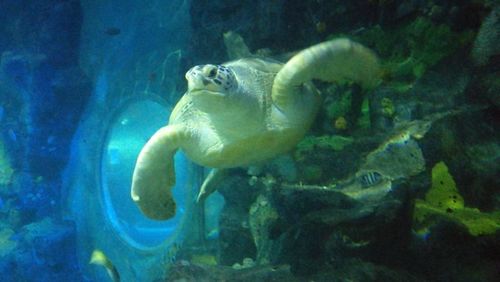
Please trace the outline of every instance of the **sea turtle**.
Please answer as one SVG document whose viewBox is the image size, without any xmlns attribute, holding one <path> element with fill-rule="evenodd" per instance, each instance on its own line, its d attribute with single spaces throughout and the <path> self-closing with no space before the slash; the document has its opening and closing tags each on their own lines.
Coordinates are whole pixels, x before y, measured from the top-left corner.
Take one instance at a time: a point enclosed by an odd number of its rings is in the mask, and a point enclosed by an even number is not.
<svg viewBox="0 0 500 282">
<path fill-rule="evenodd" d="M 204 166 L 215 168 L 202 185 L 199 199 L 215 189 L 209 184 L 220 178 L 220 169 L 250 165 L 266 160 L 288 151 L 298 143 L 308 130 L 315 117 L 320 104 L 319 92 L 310 81 L 316 79 L 328 82 L 355 81 L 365 87 L 373 87 L 378 81 L 378 63 L 376 55 L 370 50 L 358 43 L 343 38 L 320 43 L 299 52 L 284 64 L 269 59 L 257 58 L 242 59 L 218 65 L 207 64 L 193 67 L 186 74 L 188 89 L 172 111 L 168 125 L 159 129 L 149 140 L 142 149 L 138 157 L 133 175 L 131 194 L 132 198 L 146 216 L 158 220 L 163 220 L 173 217 L 176 207 L 171 192 L 175 179 L 173 155 L 179 148 L 194 162 Z"/>
</svg>

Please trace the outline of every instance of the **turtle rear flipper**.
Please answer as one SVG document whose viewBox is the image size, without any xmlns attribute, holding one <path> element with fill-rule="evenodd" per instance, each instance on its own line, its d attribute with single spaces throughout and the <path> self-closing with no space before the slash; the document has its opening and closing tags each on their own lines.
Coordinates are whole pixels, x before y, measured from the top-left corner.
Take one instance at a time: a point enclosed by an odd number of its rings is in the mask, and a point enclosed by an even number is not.
<svg viewBox="0 0 500 282">
<path fill-rule="evenodd" d="M 199 193 L 197 197 L 197 202 L 199 203 L 204 201 L 209 195 L 213 193 L 225 178 L 228 174 L 226 169 L 215 169 L 215 168 L 211 170 L 209 174 L 204 181 L 200 189 Z"/>
<path fill-rule="evenodd" d="M 302 85 L 305 82 L 315 79 L 321 80 L 327 82 L 336 82 L 353 81 L 359 83 L 366 88 L 374 87 L 378 83 L 379 69 L 379 65 L 377 57 L 374 52 L 360 44 L 347 39 L 337 39 L 315 45 L 300 52 L 289 60 L 276 76 L 274 80 L 272 91 L 272 97 L 274 104 L 281 108 L 284 107 L 289 103 L 295 88 Z"/>
<path fill-rule="evenodd" d="M 148 141 L 139 154 L 134 171 L 132 180 L 131 197 L 141 210 L 143 214 L 152 219 L 159 220 L 165 220 L 174 216 L 176 211 L 176 205 L 172 195 L 171 189 L 175 184 L 174 154 L 179 147 L 182 137 L 182 129 L 177 126 L 167 126 L 158 130 Z"/>
</svg>

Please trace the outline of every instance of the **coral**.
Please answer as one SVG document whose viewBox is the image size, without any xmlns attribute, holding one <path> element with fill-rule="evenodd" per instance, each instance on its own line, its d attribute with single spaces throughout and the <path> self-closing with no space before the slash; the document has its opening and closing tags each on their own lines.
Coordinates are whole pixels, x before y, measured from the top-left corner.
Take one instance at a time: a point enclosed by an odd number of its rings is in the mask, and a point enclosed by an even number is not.
<svg viewBox="0 0 500 282">
<path fill-rule="evenodd" d="M 351 108 L 352 97 L 352 93 L 351 89 L 344 89 L 337 85 L 333 85 L 326 90 L 327 95 L 324 95 L 327 97 L 324 103 L 326 108 L 326 113 L 329 120 L 333 120 L 341 116 L 346 116 Z"/>
<path fill-rule="evenodd" d="M 326 120 L 330 123 L 327 128 L 334 128 L 338 131 L 349 129 L 352 126 L 360 128 L 370 128 L 369 109 L 369 102 L 362 90 L 354 84 L 343 83 L 339 85 L 332 85 L 325 90 L 325 99 L 323 107 L 326 115 Z"/>
<path fill-rule="evenodd" d="M 355 37 L 355 39 L 371 47 L 378 52 L 381 58 L 382 70 L 382 76 L 389 86 L 399 92 L 405 92 L 412 88 L 413 83 L 425 73 L 427 69 L 433 66 L 445 57 L 450 55 L 459 48 L 473 41 L 474 33 L 469 30 L 461 32 L 452 31 L 449 26 L 442 24 L 436 24 L 424 17 L 419 17 L 405 25 L 399 26 L 395 28 L 385 28 L 383 29 L 379 26 L 375 26 L 366 30 Z"/>
<path fill-rule="evenodd" d="M 459 209 L 464 207 L 464 201 L 460 194 L 458 193 L 455 182 L 452 176 L 449 174 L 448 169 L 444 162 L 439 162 L 433 167 L 432 172 L 432 187 L 428 192 L 425 197 L 425 201 L 429 204 L 445 210 L 450 209 L 454 210 Z"/>
<path fill-rule="evenodd" d="M 249 212 L 249 224 L 252 235 L 257 251 L 257 256 L 256 261 L 260 264 L 264 264 L 269 263 L 270 259 L 272 243 L 269 233 L 273 225 L 279 219 L 278 213 L 271 203 L 268 198 L 262 195 L 259 195 L 255 202 L 251 205 Z"/>
<path fill-rule="evenodd" d="M 348 128 L 348 124 L 346 119 L 342 116 L 341 116 L 336 119 L 335 118 L 334 125 L 335 129 L 340 130 L 346 130 Z"/>
<path fill-rule="evenodd" d="M 5 151 L 4 145 L 0 140 L 0 185 L 6 185 L 10 184 L 12 180 L 12 176 L 14 171 L 11 166 L 7 155 Z"/>
<path fill-rule="evenodd" d="M 354 140 L 351 138 L 340 136 L 333 136 L 325 135 L 320 137 L 311 136 L 305 137 L 297 146 L 295 153 L 295 158 L 298 160 L 303 160 L 306 155 L 318 148 L 329 149 L 336 151 L 341 151 L 345 147 L 353 143 Z"/>
<path fill-rule="evenodd" d="M 419 233 L 425 233 L 428 228 L 443 219 L 455 222 L 464 225 L 470 234 L 474 236 L 493 234 L 500 228 L 500 212 L 488 213 L 484 213 L 477 209 L 464 206 L 464 200 L 457 190 L 455 181 L 448 171 L 447 165 L 443 162 L 439 162 L 432 168 L 432 186 L 425 196 L 425 200 L 418 199 L 415 204 L 414 215 L 414 226 Z"/>
</svg>

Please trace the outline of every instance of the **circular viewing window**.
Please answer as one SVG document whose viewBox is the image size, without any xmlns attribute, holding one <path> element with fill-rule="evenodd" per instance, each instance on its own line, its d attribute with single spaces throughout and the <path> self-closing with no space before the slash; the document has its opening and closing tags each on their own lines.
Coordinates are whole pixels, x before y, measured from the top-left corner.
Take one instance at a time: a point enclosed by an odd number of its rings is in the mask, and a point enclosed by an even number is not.
<svg viewBox="0 0 500 282">
<path fill-rule="evenodd" d="M 120 236 L 132 245 L 142 248 L 155 247 L 175 236 L 185 216 L 187 191 L 189 169 L 187 159 L 179 152 L 175 155 L 176 173 L 176 185 L 172 191 L 177 204 L 176 217 L 166 221 L 153 221 L 144 216 L 132 200 L 130 194 L 131 180 L 137 156 L 143 146 L 156 130 L 166 125 L 170 112 L 169 108 L 160 102 L 150 99 L 131 101 L 118 110 L 111 122 L 102 151 L 101 168 L 101 181 L 105 210 L 107 217 Z"/>
</svg>

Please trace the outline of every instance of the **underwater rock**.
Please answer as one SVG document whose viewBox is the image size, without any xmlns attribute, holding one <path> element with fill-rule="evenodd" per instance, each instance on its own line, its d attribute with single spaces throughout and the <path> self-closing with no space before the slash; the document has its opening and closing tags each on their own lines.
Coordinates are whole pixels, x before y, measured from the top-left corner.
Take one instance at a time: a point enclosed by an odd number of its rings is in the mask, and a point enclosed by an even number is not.
<svg viewBox="0 0 500 282">
<path fill-rule="evenodd" d="M 12 167 L 11 166 L 10 161 L 6 152 L 5 149 L 3 142 L 0 139 L 0 195 L 5 193 L 3 188 L 11 183 L 14 171 Z"/>
<path fill-rule="evenodd" d="M 326 119 L 331 120 L 335 119 L 342 116 L 347 116 L 349 112 L 351 107 L 352 97 L 352 90 L 346 86 L 342 86 L 334 84 L 330 86 L 323 90 L 325 93 L 325 97 L 323 102 L 321 106 L 326 113 Z"/>
<path fill-rule="evenodd" d="M 498 263 L 500 260 L 500 245 L 498 240 L 498 236 L 483 236 L 475 237 L 469 234 L 462 226 L 451 221 L 442 221 L 437 225 L 433 226 L 425 236 L 419 236 L 413 242 L 412 249 L 408 250 L 407 255 L 412 258 L 410 266 L 418 268 L 418 274 L 422 275 L 429 281 L 489 281 L 493 282 L 498 280 Z M 446 269 L 446 271 L 435 271 L 438 269 Z"/>
<path fill-rule="evenodd" d="M 419 145 L 415 140 L 422 138 L 430 127 L 431 121 L 424 120 L 420 121 L 414 121 L 404 126 L 399 125 L 387 139 L 378 147 L 367 155 L 364 160 L 355 173 L 346 179 L 335 183 L 336 189 L 354 199 L 366 202 L 376 202 L 382 199 L 392 190 L 393 182 L 398 181 L 405 181 L 415 176 L 424 171 L 425 167 L 425 162 L 422 151 Z"/>
<path fill-rule="evenodd" d="M 298 170 L 296 162 L 290 154 L 284 154 L 286 155 L 281 155 L 261 165 L 250 166 L 247 171 L 248 175 L 253 176 L 258 176 L 264 174 L 266 171 L 266 175 L 270 175 L 284 181 L 291 182 L 296 182 L 298 175 Z"/>
<path fill-rule="evenodd" d="M 470 162 L 476 162 L 474 155 L 469 159 L 464 157 L 464 152 L 458 151 L 456 157 L 437 162 L 432 169 L 432 184 L 427 185 L 428 190 L 423 199 L 416 199 L 413 215 L 413 228 L 416 233 L 413 249 L 415 259 L 412 261 L 427 275 L 429 280 L 445 280 L 452 281 L 456 280 L 473 281 L 496 281 L 498 276 L 498 263 L 500 259 L 500 246 L 499 242 L 500 214 L 497 209 L 492 211 L 490 206 L 486 211 L 486 205 L 480 204 L 472 198 L 474 194 L 484 194 L 489 201 L 498 194 L 497 189 L 489 186 L 490 181 L 481 182 L 490 177 L 486 171 L 493 172 L 489 168 L 477 174 L 476 168 Z M 478 141 L 477 136 L 465 136 L 471 133 L 476 134 L 484 129 L 483 124 L 479 125 L 475 120 L 469 121 L 477 127 L 470 131 L 471 126 L 463 121 L 473 116 L 477 116 L 479 112 L 471 112 L 452 122 L 445 122 L 443 130 L 454 130 L 454 123 L 459 125 L 462 138 L 460 148 L 468 151 L 470 144 Z M 479 143 L 470 147 L 479 147 L 465 153 L 466 155 L 479 153 L 477 157 L 487 152 L 496 155 L 490 146 L 489 136 L 485 134 Z M 498 163 L 494 157 L 485 159 L 486 167 L 490 167 L 489 162 Z M 472 178 L 482 184 L 472 186 L 467 178 Z M 433 271 L 437 268 L 448 270 L 438 275 Z"/>
<path fill-rule="evenodd" d="M 234 60 L 242 58 L 247 58 L 252 56 L 252 55 L 244 41 L 242 37 L 237 33 L 230 31 L 229 31 L 223 34 L 224 42 L 228 56 L 229 61 L 230 60 Z"/>
<path fill-rule="evenodd" d="M 500 108 L 500 70 L 495 71 L 497 72 L 492 72 L 484 75 L 481 78 L 480 84 L 482 89 L 478 90 L 484 95 L 488 102 L 494 105 L 498 108 Z M 478 97 L 473 97 L 476 98 Z M 473 95 L 475 95 L 471 93 Z"/>
<path fill-rule="evenodd" d="M 238 33 L 242 36 L 250 47 L 256 46 L 261 47 L 265 46 L 272 47 L 277 44 L 284 44 L 286 36 L 283 32 L 285 28 L 282 17 L 280 16 L 285 5 L 284 0 L 272 1 L 258 0 L 226 1 L 218 0 L 214 1 L 198 0 L 193 0 L 190 5 L 191 23 L 192 31 L 190 48 L 189 52 L 193 61 L 201 62 L 205 61 L 220 62 L 227 58 L 222 44 L 221 37 L 225 32 L 237 29 Z"/>
<path fill-rule="evenodd" d="M 471 53 L 472 58 L 474 62 L 477 66 L 483 66 L 487 64 L 491 58 L 500 54 L 500 5 L 497 5 L 484 20 L 474 42 L 473 47 Z"/>
<path fill-rule="evenodd" d="M 425 170 L 425 161 L 423 151 L 417 141 L 423 139 L 435 122 L 441 121 L 451 117 L 463 115 L 476 112 L 485 108 L 483 107 L 467 106 L 458 109 L 435 113 L 427 116 L 420 120 L 415 120 L 407 122 L 401 122 L 397 123 L 388 138 L 377 148 L 368 154 L 356 173 L 346 180 L 340 181 L 337 184 L 340 191 L 356 199 L 362 199 L 366 201 L 374 200 L 377 201 L 390 191 L 393 182 L 398 181 L 406 181 L 419 174 Z M 443 133 L 449 133 L 449 127 L 445 127 Z M 438 127 L 440 129 L 441 122 Z"/>
<path fill-rule="evenodd" d="M 321 136 L 306 136 L 296 147 L 293 155 L 298 170 L 298 179 L 294 182 L 301 182 L 305 184 L 325 185 L 348 177 L 359 165 L 363 159 L 363 155 L 369 150 L 378 145 L 376 138 L 361 138 L 355 139 L 349 136 L 333 135 L 323 135 Z"/>
<path fill-rule="evenodd" d="M 370 97 L 369 109 L 371 129 L 377 132 L 388 132 L 394 125 L 394 118 L 396 115 L 396 108 L 394 100 L 394 96 L 398 96 L 393 89 L 385 87 L 378 87 Z"/>
<path fill-rule="evenodd" d="M 468 157 L 470 161 L 470 166 L 478 175 L 482 175 L 484 177 L 494 177 L 500 175 L 500 168 L 498 165 L 500 158 L 500 144 L 493 142 L 486 143 L 482 143 L 472 146 L 465 148 L 465 153 Z"/>
<path fill-rule="evenodd" d="M 3 227 L 2 226 L 2 230 L 0 232 L 0 260 L 4 260 L 8 256 L 16 249 L 18 243 L 14 240 L 10 239 L 15 233 L 12 229 Z"/>
<path fill-rule="evenodd" d="M 0 229 L 0 271 L 2 274 L 2 281 L 16 281 L 13 269 L 15 265 L 14 256 L 15 252 L 18 251 L 18 242 L 13 237 L 15 236 L 15 232 L 11 229 L 1 224 Z"/>
<path fill-rule="evenodd" d="M 0 44 L 0 52 L 4 51 L 4 48 L 19 49 L 25 50 L 28 52 L 36 52 L 48 55 L 50 64 L 54 66 L 60 67 L 78 64 L 78 60 L 80 39 L 80 28 L 82 20 L 82 9 L 79 1 L 47 0 L 49 1 L 26 1 L 22 2 L 16 1 L 2 2 L 2 11 L 4 11 L 1 16 L 2 24 L 5 28 L 1 28 L 2 34 L 3 44 Z"/>
<path fill-rule="evenodd" d="M 279 176 L 282 179 L 289 182 L 292 182 L 297 180 L 298 171 L 296 163 L 292 156 L 287 154 L 285 155 L 279 156 L 269 162 L 270 163 L 266 166 L 266 170 L 270 172 L 273 175 Z"/>
<path fill-rule="evenodd" d="M 320 84 L 321 91 L 324 92 L 323 97 L 325 97 L 320 110 L 318 121 L 323 120 L 322 128 L 325 133 L 341 134 L 346 135 L 359 128 L 365 129 L 370 127 L 370 122 L 368 118 L 369 113 L 367 95 L 367 91 L 362 88 L 357 84 L 347 83 L 341 83 L 339 84 L 335 84 L 322 88 Z"/>
<path fill-rule="evenodd" d="M 11 156 L 14 167 L 31 171 L 37 175 L 44 175 L 46 179 L 58 177 L 68 157 L 71 137 L 77 125 L 82 111 L 91 92 L 91 83 L 78 67 L 80 38 L 80 31 L 82 20 L 82 9 L 79 1 L 50 0 L 46 1 L 2 2 L 2 11 L 9 11 L 1 15 L 3 25 L 2 42 L 9 44 L 0 44 L 1 61 L 0 66 L 1 84 L 10 90 L 6 97 L 0 94 L 3 101 L 8 105 L 4 119 L 9 119 L 8 137 L 5 141 Z"/>
<path fill-rule="evenodd" d="M 327 149 L 335 151 L 341 151 L 347 146 L 352 144 L 354 140 L 350 137 L 346 137 L 338 135 L 333 135 L 331 136 L 327 135 L 322 136 L 306 136 L 297 146 L 295 153 L 295 159 L 301 160 L 307 156 L 305 155 L 312 153 L 312 151 L 319 149 Z"/>
<path fill-rule="evenodd" d="M 265 281 L 289 281 L 293 282 L 298 281 L 292 274 L 288 265 L 262 265 L 237 269 L 227 266 L 214 266 L 192 263 L 185 261 L 179 261 L 169 268 L 168 278 L 164 281 L 240 281 L 244 282 Z"/>
<path fill-rule="evenodd" d="M 496 73 L 491 71 L 489 81 L 465 60 L 470 54 L 470 44 L 474 38 L 476 19 L 482 13 L 473 7 L 485 5 L 483 1 L 400 1 L 288 1 L 282 18 L 278 18 L 273 38 L 268 38 L 256 28 L 250 33 L 243 17 L 242 34 L 252 47 L 271 47 L 274 52 L 291 49 L 339 30 L 349 32 L 353 21 L 361 23 L 352 36 L 372 36 L 374 49 L 382 52 L 385 84 L 370 97 L 370 120 L 368 129 L 383 135 L 367 136 L 350 130 L 357 125 L 348 116 L 352 100 L 337 93 L 327 93 L 322 111 L 322 125 L 299 145 L 294 155 L 298 170 L 297 184 L 284 184 L 274 169 L 266 166 L 260 173 L 266 177 L 254 176 L 250 179 L 240 175 L 241 181 L 230 180 L 223 193 L 230 203 L 223 221 L 230 248 L 222 247 L 218 250 L 226 257 L 225 264 L 240 263 L 247 257 L 278 264 L 290 264 L 292 272 L 307 281 L 426 281 L 456 280 L 462 276 L 448 274 L 460 268 L 470 268 L 463 261 L 498 265 L 498 243 L 485 244 L 493 248 L 490 252 L 480 245 L 486 242 L 469 235 L 467 225 L 457 220 L 443 220 L 450 212 L 443 210 L 435 212 L 417 201 L 418 208 L 428 208 L 427 216 L 432 225 L 432 233 L 416 236 L 421 242 L 411 254 L 413 194 L 423 194 L 430 185 L 431 173 L 425 166 L 426 162 L 431 164 L 443 155 L 453 160 L 449 168 L 478 179 L 489 179 L 467 187 L 457 175 L 455 196 L 461 192 L 484 194 L 483 198 L 500 198 L 494 190 L 498 181 L 497 149 L 489 139 L 483 143 L 483 135 L 461 129 L 469 126 L 450 109 L 462 108 L 468 96 L 486 96 L 480 91 L 471 91 L 470 85 L 477 75 L 484 85 L 491 101 L 497 100 Z M 209 7 L 197 21 L 216 22 L 209 28 L 219 32 L 203 31 L 206 42 L 228 30 L 234 30 L 232 15 L 224 19 L 221 11 L 236 11 L 239 16 L 247 2 L 234 3 L 198 1 L 200 10 Z M 481 219 L 496 221 L 478 210 L 461 215 L 469 221 Z M 302 38 L 288 46 L 280 38 L 289 37 L 292 32 Z M 496 281 L 476 278 L 483 277 L 479 274 L 466 276 L 469 281 Z M 497 115 L 489 111 L 479 114 L 492 121 Z M 465 206 L 472 199 L 463 193 L 461 203 Z M 481 144 L 460 141 L 467 138 L 481 140 Z M 383 27 L 370 27 L 366 22 L 387 24 Z M 341 118 L 348 122 L 335 128 L 335 121 Z M 451 117 L 431 129 L 435 121 Z M 486 126 L 493 132 L 498 132 L 491 122 Z M 465 208 L 457 207 L 450 213 L 457 214 Z M 210 55 L 207 48 L 201 48 L 200 54 Z M 253 1 L 254 7 L 261 8 L 261 1 Z M 249 247 L 249 234 L 256 250 Z M 339 138 L 331 136 L 335 133 L 346 134 Z M 447 136 L 436 132 L 451 131 Z M 333 24 L 347 17 L 346 22 Z M 244 241 L 241 247 L 237 245 L 238 240 Z M 243 219 L 246 211 L 249 221 Z M 447 233 L 441 240 L 435 238 Z M 363 5 L 374 8 L 368 11 Z"/>
<path fill-rule="evenodd" d="M 500 180 L 498 176 L 500 173 L 500 168 L 498 164 L 500 160 L 500 146 L 496 140 L 486 142 L 482 142 L 478 144 L 467 146 L 464 153 L 465 157 L 469 164 L 470 169 L 468 173 L 470 176 L 468 180 L 463 181 L 465 179 L 456 177 L 468 188 L 466 192 L 468 192 L 467 197 L 470 203 L 483 209 L 489 211 L 500 210 L 500 190 L 496 188 L 500 186 Z"/>
<path fill-rule="evenodd" d="M 37 176 L 42 176 L 48 179 L 53 179 L 58 177 L 61 169 L 65 166 L 69 153 L 71 137 L 75 130 L 84 107 L 91 93 L 91 83 L 78 66 L 56 68 L 50 64 L 49 58 L 44 54 L 27 54 L 12 52 L 4 52 L 1 58 L 0 75 L 10 91 L 6 99 L 16 106 L 8 112 L 24 115 L 16 117 L 16 122 L 11 128 L 10 140 L 8 146 L 15 155 L 10 156 Z"/>
<path fill-rule="evenodd" d="M 340 264 L 346 258 L 368 259 L 380 263 L 382 268 L 395 262 L 390 259 L 404 256 L 411 236 L 411 199 L 407 194 L 417 191 L 421 191 L 428 182 L 427 175 L 421 173 L 426 169 L 422 150 L 418 142 L 429 139 L 427 134 L 435 122 L 469 113 L 479 112 L 484 107 L 464 107 L 453 110 L 435 113 L 418 120 L 397 123 L 387 139 L 368 154 L 363 162 L 357 164 L 357 170 L 347 182 L 334 182 L 324 186 L 318 185 L 287 184 L 276 181 L 267 192 L 258 196 L 249 211 L 250 228 L 257 248 L 257 258 L 264 257 L 259 252 L 259 246 L 265 246 L 264 253 L 272 264 L 286 263 L 291 265 L 293 272 L 306 277 L 315 273 L 320 274 L 328 268 L 320 262 L 328 261 Z M 315 156 L 321 151 L 319 146 L 311 146 L 309 155 L 313 156 L 314 164 L 323 170 L 323 166 Z M 264 178 L 255 177 L 252 182 L 255 187 L 264 186 Z M 381 258 L 374 254 L 382 252 L 393 254 Z M 361 146 L 356 141 L 353 146 Z M 260 205 L 261 201 L 270 205 Z M 405 272 L 397 274 L 405 276 Z M 345 161 L 345 157 L 338 158 Z"/>
<path fill-rule="evenodd" d="M 497 164 L 499 156 L 497 134 L 498 128 L 497 115 L 495 107 L 471 106 L 466 106 L 454 111 L 450 111 L 448 115 L 437 120 L 425 138 L 419 141 L 423 149 L 427 164 L 432 164 L 442 161 L 446 162 L 457 184 L 457 188 L 468 204 L 484 211 L 494 211 L 498 205 L 495 199 L 499 196 L 498 186 L 500 182 L 498 177 L 499 169 Z"/>
<path fill-rule="evenodd" d="M 55 223 L 53 219 L 49 218 L 26 225 L 17 232 L 8 227 L 2 226 L 0 233 L 0 269 L 2 272 L 2 281 L 32 281 L 34 276 L 39 281 L 64 281 L 68 279 L 72 281 L 80 281 L 82 275 L 78 269 L 75 246 L 76 242 L 74 238 L 75 229 L 69 222 Z"/>
<path fill-rule="evenodd" d="M 307 277 L 309 281 L 326 281 L 333 282 L 356 281 L 395 281 L 415 282 L 424 281 L 419 277 L 417 277 L 403 270 L 391 268 L 383 265 L 379 265 L 358 259 L 353 259 L 347 258 L 342 262 L 334 266 L 329 267 L 322 271 L 309 277 Z"/>
<path fill-rule="evenodd" d="M 242 269 L 255 267 L 256 265 L 255 261 L 251 258 L 244 258 L 242 263 L 237 263 L 233 264 L 232 268 L 235 269 Z"/>
<path fill-rule="evenodd" d="M 340 192 L 328 187 L 300 185 L 281 185 L 272 195 L 272 201 L 280 204 L 275 207 L 279 214 L 280 221 L 267 231 L 273 240 L 274 254 L 271 263 L 283 263 L 290 264 L 293 272 L 301 276 L 308 276 L 321 271 L 326 267 L 325 262 L 333 263 L 340 262 L 349 257 L 366 257 L 377 249 L 384 248 L 386 253 L 399 251 L 396 246 L 407 240 L 409 233 L 409 228 L 401 228 L 408 217 L 406 210 L 406 204 L 396 199 L 385 199 L 377 202 L 365 203 L 361 201 L 357 201 Z"/>
<path fill-rule="evenodd" d="M 395 180 L 410 177 L 416 175 L 424 170 L 425 166 L 425 161 L 421 150 L 417 142 L 408 135 L 404 134 L 402 135 L 397 135 L 387 141 L 375 151 L 369 154 L 366 158 L 366 162 L 361 166 L 361 170 L 366 171 L 376 171 L 391 180 Z"/>
<path fill-rule="evenodd" d="M 249 185 L 248 177 L 235 173 L 225 179 L 218 188 L 219 193 L 223 195 L 225 203 L 220 215 L 219 224 L 219 232 L 217 256 L 217 261 L 222 265 L 231 265 L 241 262 L 247 257 L 255 257 L 256 253 L 256 248 L 251 233 L 248 215 L 251 204 L 255 201 L 258 191 L 265 188 L 259 182 L 254 185 Z"/>
<path fill-rule="evenodd" d="M 383 175 L 376 171 L 369 171 L 361 170 L 356 173 L 354 178 L 347 182 L 347 184 L 342 184 L 339 190 L 344 194 L 352 198 L 357 200 L 369 202 L 378 201 L 385 197 L 392 189 L 392 181 L 387 177 Z"/>
<path fill-rule="evenodd" d="M 437 112 L 452 109 L 461 104 L 464 99 L 467 88 L 470 84 L 472 75 L 471 69 L 464 64 L 463 55 L 459 54 L 448 60 L 443 61 L 435 67 L 426 72 L 414 85 L 410 93 L 410 99 L 415 100 L 418 111 L 414 118 L 419 118 Z"/>
<path fill-rule="evenodd" d="M 80 275 L 76 258 L 76 252 L 75 229 L 72 223 L 68 222 L 56 222 L 51 218 L 47 217 L 39 221 L 31 223 L 22 227 L 18 237 L 21 239 L 22 249 L 16 255 L 16 261 L 20 268 L 23 269 L 20 275 L 28 277 L 38 277 L 37 273 L 43 273 L 41 280 L 48 279 L 52 279 L 57 280 L 61 277 L 67 277 L 67 279 L 74 279 Z"/>
<path fill-rule="evenodd" d="M 278 221 L 279 216 L 276 210 L 272 205 L 269 199 L 265 196 L 260 194 L 250 208 L 249 213 L 249 219 L 250 229 L 253 237 L 257 252 L 256 260 L 257 264 L 267 264 L 271 262 L 272 248 L 273 243 L 271 238 L 269 232 Z"/>
</svg>

